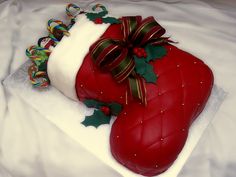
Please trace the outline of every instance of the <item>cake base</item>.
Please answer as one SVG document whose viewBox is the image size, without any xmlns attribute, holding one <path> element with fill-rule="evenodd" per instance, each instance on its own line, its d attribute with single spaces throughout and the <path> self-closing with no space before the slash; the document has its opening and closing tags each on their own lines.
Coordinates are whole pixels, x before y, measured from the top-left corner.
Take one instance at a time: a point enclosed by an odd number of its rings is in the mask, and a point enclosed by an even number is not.
<svg viewBox="0 0 236 177">
<path fill-rule="evenodd" d="M 45 118 L 53 123 L 66 134 L 80 144 L 80 145 L 106 164 L 121 174 L 125 177 L 137 177 L 138 175 L 130 171 L 115 161 L 110 152 L 109 142 L 109 138 L 111 125 L 103 125 L 97 129 L 93 127 L 84 127 L 81 123 L 86 115 L 92 114 L 93 110 L 85 107 L 82 103 L 74 101 L 66 97 L 59 91 L 52 87 L 42 90 L 33 88 L 28 79 L 27 69 L 30 64 L 30 60 L 14 73 L 7 78 L 4 82 L 5 87 L 11 92 L 16 94 L 22 98 L 23 100 L 40 113 L 45 116 Z M 183 149 L 174 163 L 166 172 L 162 173 L 159 177 L 173 177 L 177 176 L 187 160 L 205 130 L 211 121 L 222 102 L 226 93 L 220 88 L 214 86 L 208 102 L 204 110 L 196 121 L 192 125 L 189 131 L 189 136 Z"/>
</svg>

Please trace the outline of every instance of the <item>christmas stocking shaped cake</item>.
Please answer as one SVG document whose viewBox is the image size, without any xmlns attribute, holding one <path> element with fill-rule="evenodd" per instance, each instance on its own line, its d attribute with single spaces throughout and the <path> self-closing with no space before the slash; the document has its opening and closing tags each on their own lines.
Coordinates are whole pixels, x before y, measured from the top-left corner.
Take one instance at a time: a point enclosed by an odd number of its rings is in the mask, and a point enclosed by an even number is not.
<svg viewBox="0 0 236 177">
<path fill-rule="evenodd" d="M 40 73 L 40 68 L 34 68 L 36 74 L 30 75 L 32 80 L 33 76 L 37 75 L 50 80 L 50 84 L 55 87 L 71 99 L 84 102 L 87 106 L 98 108 L 95 114 L 82 123 L 87 126 L 91 125 L 100 126 L 99 121 L 110 122 L 110 115 L 117 115 L 116 119 L 112 126 L 110 140 L 111 152 L 115 159 L 134 172 L 147 176 L 153 176 L 161 173 L 168 169 L 175 160 L 185 144 L 191 124 L 203 110 L 211 91 L 213 83 L 213 75 L 209 67 L 200 60 L 192 55 L 173 46 L 168 38 L 163 37 L 165 30 L 156 21 L 153 17 L 142 18 L 141 16 L 133 16 L 116 18 L 109 16 L 104 6 L 96 5 L 93 10 L 100 8 L 100 12 L 83 12 L 76 16 L 68 28 L 69 36 L 64 36 L 55 46 L 45 45 L 38 47 L 45 52 L 46 70 Z M 63 29 L 61 35 L 67 34 Z M 93 122 L 94 117 L 97 121 Z"/>
</svg>

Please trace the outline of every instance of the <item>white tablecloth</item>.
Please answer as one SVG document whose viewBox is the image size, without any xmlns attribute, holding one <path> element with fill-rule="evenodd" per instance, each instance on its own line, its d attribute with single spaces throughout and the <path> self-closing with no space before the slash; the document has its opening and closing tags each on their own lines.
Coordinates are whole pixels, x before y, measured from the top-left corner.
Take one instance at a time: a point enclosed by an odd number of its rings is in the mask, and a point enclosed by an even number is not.
<svg viewBox="0 0 236 177">
<path fill-rule="evenodd" d="M 179 47 L 203 59 L 213 70 L 215 77 L 215 83 L 224 89 L 228 94 L 223 104 L 216 114 L 215 118 L 206 131 L 204 135 L 179 176 L 186 176 L 223 177 L 221 176 L 233 177 L 236 173 L 236 141 L 234 141 L 234 135 L 236 132 L 236 111 L 235 107 L 236 99 L 236 62 L 235 58 L 236 50 L 235 44 L 236 40 L 236 14 L 235 10 L 236 4 L 234 1 L 224 1 L 217 0 L 209 2 L 186 0 L 178 1 L 174 0 L 152 1 L 116 1 L 99 1 L 106 5 L 114 14 L 132 15 L 136 14 L 145 15 L 154 15 L 158 20 L 167 30 L 174 40 L 179 41 Z M 40 177 L 85 176 L 84 170 L 87 176 L 94 174 L 101 174 L 101 176 L 121 176 L 101 163 L 97 163 L 91 164 L 91 169 L 84 169 L 85 164 L 79 166 L 81 157 L 76 158 L 81 151 L 80 146 L 48 121 L 44 119 L 42 115 L 29 108 L 27 104 L 16 96 L 11 96 L 1 84 L 0 91 L 0 153 L 0 174 L 4 177 L 10 176 L 15 177 Z M 0 77 L 2 81 L 5 78 L 27 60 L 24 54 L 25 48 L 35 43 L 39 37 L 46 35 L 45 22 L 50 18 L 59 18 L 64 17 L 65 1 L 54 1 L 50 0 L 44 1 L 9 0 L 0 2 L 0 51 Z M 91 1 L 72 1 L 82 6 L 87 6 Z M 105 174 L 102 169 L 106 169 Z"/>
</svg>

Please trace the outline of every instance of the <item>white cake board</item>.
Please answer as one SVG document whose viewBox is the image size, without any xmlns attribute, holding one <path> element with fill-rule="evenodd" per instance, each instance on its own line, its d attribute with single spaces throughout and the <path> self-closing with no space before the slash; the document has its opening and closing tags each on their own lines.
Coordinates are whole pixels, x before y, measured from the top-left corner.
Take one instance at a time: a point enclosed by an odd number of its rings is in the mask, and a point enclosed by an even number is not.
<svg viewBox="0 0 236 177">
<path fill-rule="evenodd" d="M 114 169 L 124 177 L 137 177 L 141 176 L 130 171 L 115 161 L 110 152 L 109 139 L 111 125 L 102 125 L 97 129 L 93 127 L 84 127 L 81 123 L 84 119 L 85 115 L 89 115 L 94 111 L 85 107 L 82 103 L 73 101 L 66 97 L 56 89 L 52 87 L 42 90 L 33 88 L 28 79 L 27 68 L 32 63 L 28 61 L 23 65 L 14 73 L 7 78 L 4 82 L 4 84 L 7 90 L 19 96 L 33 108 L 43 115 L 47 119 L 53 123 L 70 137 L 95 156 L 106 164 Z M 214 86 L 212 93 L 204 110 L 199 117 L 193 124 L 190 129 L 189 135 L 186 143 L 182 151 L 172 166 L 165 172 L 157 177 L 176 177 L 179 173 L 185 163 L 205 130 L 219 108 L 226 94 L 221 88 Z"/>
</svg>

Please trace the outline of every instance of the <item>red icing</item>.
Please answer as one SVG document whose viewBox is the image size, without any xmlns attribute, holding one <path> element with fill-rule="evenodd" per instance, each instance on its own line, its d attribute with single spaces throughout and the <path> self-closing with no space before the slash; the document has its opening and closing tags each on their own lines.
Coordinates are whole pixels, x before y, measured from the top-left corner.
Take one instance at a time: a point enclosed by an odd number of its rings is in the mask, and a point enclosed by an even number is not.
<svg viewBox="0 0 236 177">
<path fill-rule="evenodd" d="M 76 91 L 79 98 L 81 100 L 88 98 L 91 98 L 99 100 L 106 102 L 116 101 L 117 102 L 123 104 L 125 103 L 125 94 L 127 86 L 126 83 L 119 84 L 115 82 L 111 75 L 108 73 L 104 71 L 102 71 L 94 65 L 92 59 L 89 54 L 87 54 L 79 71 L 77 75 L 76 82 Z M 122 35 L 120 29 L 120 25 L 111 25 L 103 35 L 103 37 L 110 37 L 118 39 L 122 39 Z M 81 83 L 82 85 L 84 87 L 81 87 Z"/>
<path fill-rule="evenodd" d="M 190 54 L 183 51 L 174 46 L 168 44 L 165 46 L 168 51 L 166 56 L 159 60 L 150 63 L 153 65 L 155 73 L 159 76 L 156 84 L 146 84 L 147 96 L 147 106 L 145 107 L 134 101 L 128 96 L 129 104 L 125 106 L 125 100 L 127 87 L 127 83 L 118 84 L 112 79 L 111 74 L 100 70 L 95 66 L 89 54 L 85 58 L 83 63 L 77 75 L 76 82 L 76 88 L 77 94 L 80 100 L 87 98 L 95 99 L 106 102 L 110 102 L 114 101 L 123 104 L 124 108 L 122 112 L 113 123 L 110 138 L 111 151 L 116 160 L 131 170 L 142 175 L 151 176 L 159 174 L 168 169 L 177 157 L 184 145 L 188 134 L 188 130 L 191 124 L 202 111 L 210 94 L 213 83 L 213 76 L 211 70 L 200 60 Z M 121 39 L 122 36 L 119 23 L 116 25 L 111 25 L 103 35 L 103 37 L 109 37 Z"/>
<path fill-rule="evenodd" d="M 135 102 L 125 106 L 123 111 L 117 118 L 112 127 L 110 138 L 111 150 L 114 157 L 121 163 L 133 171 L 148 176 L 152 176 L 161 173 L 170 167 L 182 149 L 185 143 L 188 134 L 188 130 L 191 124 L 203 109 L 210 94 L 213 82 L 213 76 L 211 71 L 203 62 L 189 54 L 184 52 L 173 46 L 167 44 L 168 55 L 162 59 L 152 63 L 156 74 L 159 75 L 156 85 L 152 84 L 147 84 L 147 106 L 145 107 Z"/>
</svg>

